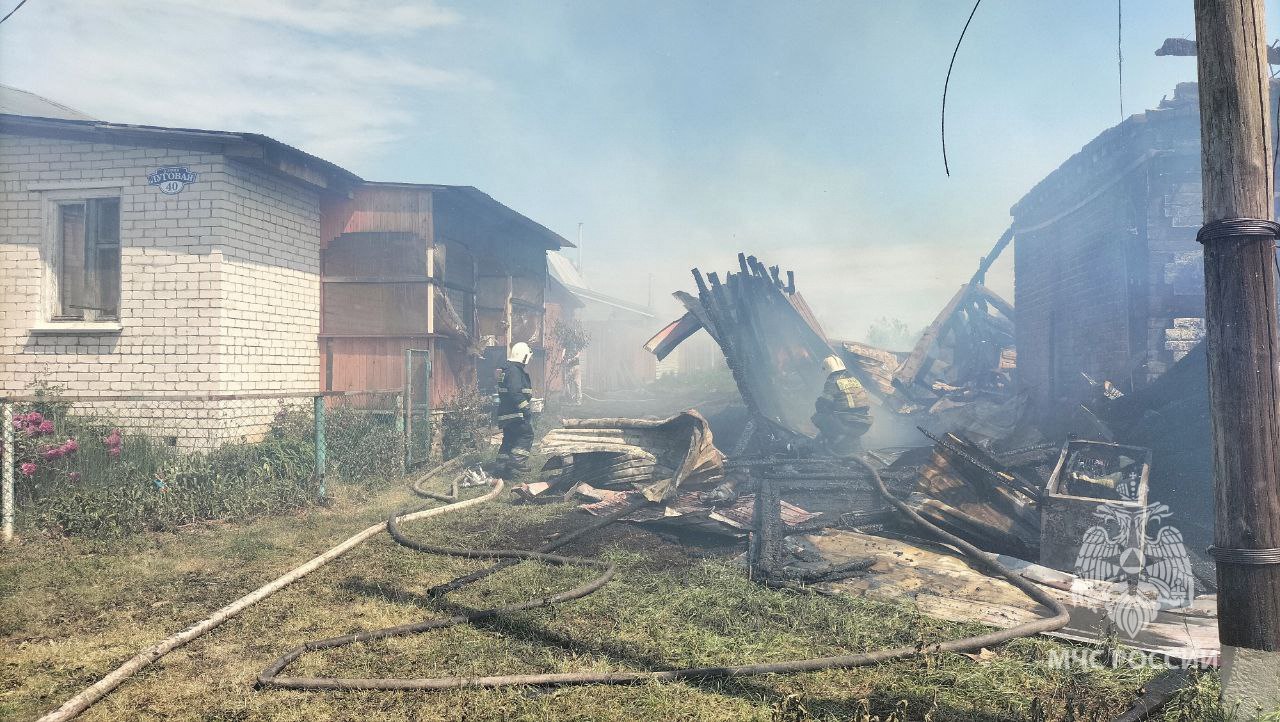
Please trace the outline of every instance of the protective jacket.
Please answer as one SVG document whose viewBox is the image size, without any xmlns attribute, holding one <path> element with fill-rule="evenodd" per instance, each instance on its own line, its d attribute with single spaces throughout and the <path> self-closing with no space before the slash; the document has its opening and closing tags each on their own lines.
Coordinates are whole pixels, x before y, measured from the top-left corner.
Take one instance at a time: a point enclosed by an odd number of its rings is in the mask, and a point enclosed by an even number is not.
<svg viewBox="0 0 1280 722">
<path fill-rule="evenodd" d="M 531 378 L 522 364 L 508 361 L 498 368 L 497 373 L 498 409 L 497 407 L 496 421 L 499 426 L 505 426 L 518 421 L 529 421 L 532 417 L 531 405 L 533 394 Z"/>
<path fill-rule="evenodd" d="M 837 371 L 830 374 L 825 382 L 823 392 L 817 404 L 819 411 L 828 411 L 839 414 L 851 412 L 855 414 L 859 412 L 866 413 L 870 405 L 870 399 L 866 391 L 857 379 L 853 377 L 846 371 Z"/>
</svg>

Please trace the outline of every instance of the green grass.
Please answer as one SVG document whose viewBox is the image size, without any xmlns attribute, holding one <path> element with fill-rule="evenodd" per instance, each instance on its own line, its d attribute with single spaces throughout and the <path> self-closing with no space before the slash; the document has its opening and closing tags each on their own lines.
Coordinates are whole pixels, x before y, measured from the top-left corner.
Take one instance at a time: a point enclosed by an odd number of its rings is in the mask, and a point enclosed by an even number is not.
<svg viewBox="0 0 1280 722">
<path fill-rule="evenodd" d="M 1125 707 L 1148 673 L 1120 670 L 1066 672 L 1048 668 L 1044 660 L 1061 644 L 1044 638 L 1019 640 L 996 650 L 996 659 L 980 665 L 961 655 L 941 655 L 861 669 L 702 682 L 449 692 L 303 692 L 252 689 L 253 678 L 270 660 L 304 640 L 439 616 L 461 607 L 489 607 L 567 588 L 592 577 L 592 571 L 525 563 L 433 603 L 420 596 L 426 588 L 483 565 L 479 562 L 412 553 L 381 535 L 143 671 L 87 712 L 83 719 L 325 720 L 329 719 L 584 720 L 891 720 L 1104 720 Z M 465 674 L 649 669 L 790 659 L 876 649 L 969 634 L 980 628 L 929 620 L 903 604 L 764 589 L 748 581 L 724 556 L 675 545 L 639 528 L 618 523 L 565 547 L 563 554 L 607 557 L 620 567 L 617 580 L 586 599 L 478 625 L 306 654 L 285 674 L 402 677 Z M 239 525 L 219 524 L 107 541 L 31 537 L 0 553 L 0 719 L 32 719 L 52 709 L 136 653 L 414 500 L 405 490 L 372 491 L 340 486 L 334 506 Z M 496 501 L 477 509 L 405 526 L 420 539 L 463 546 L 534 546 L 582 521 L 564 504 L 530 507 Z M 1165 719 L 1215 719 L 1216 677 L 1200 679 Z"/>
</svg>

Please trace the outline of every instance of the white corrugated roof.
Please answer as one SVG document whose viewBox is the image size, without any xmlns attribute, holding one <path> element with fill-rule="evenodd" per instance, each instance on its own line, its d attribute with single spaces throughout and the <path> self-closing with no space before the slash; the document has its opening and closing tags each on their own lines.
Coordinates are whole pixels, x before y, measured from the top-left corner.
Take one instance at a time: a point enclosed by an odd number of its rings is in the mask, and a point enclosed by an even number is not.
<svg viewBox="0 0 1280 722">
<path fill-rule="evenodd" d="M 25 116 L 71 120 L 97 120 L 82 112 L 35 94 L 6 85 L 0 84 L 0 113 Z"/>
<path fill-rule="evenodd" d="M 547 252 L 548 274 L 581 300 L 596 302 L 644 316 L 653 318 L 652 312 L 642 306 L 595 291 L 590 288 L 575 265 L 564 255 L 558 252 Z"/>
<path fill-rule="evenodd" d="M 558 282 L 572 289 L 587 289 L 587 284 L 574 264 L 563 254 L 556 252 L 547 252 L 548 271 Z"/>
</svg>

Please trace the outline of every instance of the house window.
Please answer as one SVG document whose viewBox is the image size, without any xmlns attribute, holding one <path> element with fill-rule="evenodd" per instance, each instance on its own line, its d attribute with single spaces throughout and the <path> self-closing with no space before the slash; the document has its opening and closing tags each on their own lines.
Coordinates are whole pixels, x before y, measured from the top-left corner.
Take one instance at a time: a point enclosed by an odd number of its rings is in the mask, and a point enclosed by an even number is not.
<svg viewBox="0 0 1280 722">
<path fill-rule="evenodd" d="M 91 198 L 86 200 L 60 201 L 56 203 L 56 291 L 52 316 L 55 321 L 79 320 L 88 321 L 117 320 L 118 316 L 121 272 L 119 198 Z"/>
</svg>

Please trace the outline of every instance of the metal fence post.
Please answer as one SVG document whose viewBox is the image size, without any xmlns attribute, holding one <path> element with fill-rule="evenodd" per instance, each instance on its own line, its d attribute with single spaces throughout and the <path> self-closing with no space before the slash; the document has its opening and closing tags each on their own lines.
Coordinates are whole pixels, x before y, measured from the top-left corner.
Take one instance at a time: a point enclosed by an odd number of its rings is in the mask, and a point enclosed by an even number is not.
<svg viewBox="0 0 1280 722">
<path fill-rule="evenodd" d="M 3 508 L 2 514 L 3 518 L 3 542 L 11 542 L 14 535 L 14 469 L 16 450 L 13 422 L 13 403 L 0 402 L 0 419 L 3 425 L 3 442 L 0 450 L 3 454 L 2 493 L 0 493 L 0 504 Z"/>
<path fill-rule="evenodd" d="M 435 434 L 436 430 L 433 418 L 433 410 L 431 393 L 433 368 L 433 355 L 429 349 L 425 356 L 425 377 L 424 381 L 426 390 L 424 394 L 424 418 L 427 424 L 427 432 L 424 457 L 428 462 L 431 460 Z"/>
<path fill-rule="evenodd" d="M 315 472 L 318 483 L 318 495 L 322 500 L 326 494 L 326 482 L 325 478 L 326 458 L 326 435 L 325 412 L 325 400 L 323 396 L 318 395 L 313 397 L 314 409 Z"/>
<path fill-rule="evenodd" d="M 403 470 L 406 474 L 412 466 L 413 415 L 412 349 L 405 349 L 404 354 L 403 401 L 402 411 L 403 417 L 404 442 L 403 449 Z"/>
</svg>

